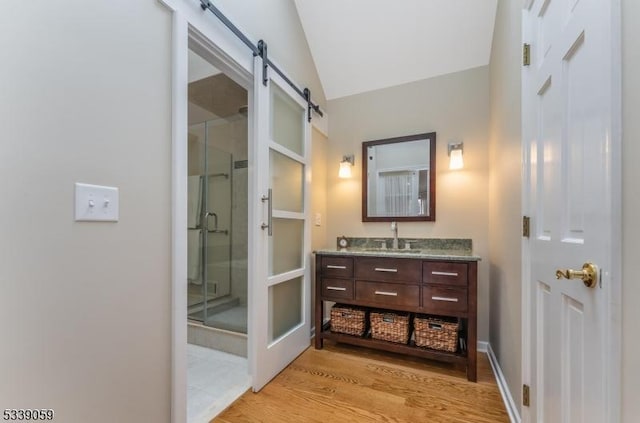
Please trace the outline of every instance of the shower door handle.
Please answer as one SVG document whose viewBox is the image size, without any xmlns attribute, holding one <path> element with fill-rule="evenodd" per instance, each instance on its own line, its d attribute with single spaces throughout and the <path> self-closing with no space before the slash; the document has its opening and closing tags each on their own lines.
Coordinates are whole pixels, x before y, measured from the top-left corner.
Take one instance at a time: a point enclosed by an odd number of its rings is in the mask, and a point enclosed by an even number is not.
<svg viewBox="0 0 640 423">
<path fill-rule="evenodd" d="M 205 228 L 207 231 L 211 231 L 209 228 L 208 222 L 208 218 L 211 216 L 215 217 L 214 218 L 214 230 L 218 230 L 218 217 L 216 213 L 212 212 L 206 212 L 204 216 L 205 220 Z"/>
<path fill-rule="evenodd" d="M 268 223 L 262 223 L 261 225 L 261 229 L 265 229 L 268 228 L 268 236 L 272 236 L 273 232 L 272 227 L 272 220 L 273 215 L 272 202 L 272 190 L 270 187 L 268 190 L 268 195 L 266 196 L 262 195 L 261 201 L 264 203 L 266 200 L 268 203 Z"/>
</svg>

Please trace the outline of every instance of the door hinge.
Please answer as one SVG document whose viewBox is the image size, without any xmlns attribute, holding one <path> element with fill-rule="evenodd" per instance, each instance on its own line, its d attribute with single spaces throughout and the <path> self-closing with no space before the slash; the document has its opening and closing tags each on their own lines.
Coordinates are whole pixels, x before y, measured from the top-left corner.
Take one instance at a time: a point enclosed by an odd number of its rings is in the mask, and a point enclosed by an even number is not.
<svg viewBox="0 0 640 423">
<path fill-rule="evenodd" d="M 523 66 L 529 66 L 530 64 L 530 44 L 524 43 L 523 46 Z"/>
<path fill-rule="evenodd" d="M 530 237 L 530 217 L 526 216 L 523 216 L 522 227 L 522 236 L 528 238 Z"/>
<path fill-rule="evenodd" d="M 529 385 L 525 384 L 523 384 L 522 397 L 522 402 L 523 406 L 530 406 L 530 389 Z"/>
</svg>

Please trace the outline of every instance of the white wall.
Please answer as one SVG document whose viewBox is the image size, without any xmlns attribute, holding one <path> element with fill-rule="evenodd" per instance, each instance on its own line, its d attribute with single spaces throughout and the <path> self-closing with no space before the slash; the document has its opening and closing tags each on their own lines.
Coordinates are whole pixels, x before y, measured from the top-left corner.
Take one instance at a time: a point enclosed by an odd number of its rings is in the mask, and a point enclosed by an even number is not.
<svg viewBox="0 0 640 423">
<path fill-rule="evenodd" d="M 436 222 L 399 222 L 399 237 L 424 238 L 472 238 L 474 253 L 482 257 L 478 271 L 478 289 L 479 311 L 478 336 L 480 340 L 488 340 L 489 332 L 488 193 L 489 77 L 488 66 L 329 101 L 328 105 L 331 115 L 329 131 L 329 151 L 327 157 L 328 222 L 327 247 L 335 247 L 336 237 L 342 235 L 354 237 L 392 237 L 389 223 L 361 222 L 362 142 L 372 140 L 429 132 L 437 132 L 436 161 Z M 448 167 L 447 143 L 452 140 L 464 140 L 464 170 L 450 171 Z M 355 164 L 352 179 L 339 179 L 337 174 L 342 155 L 355 154 Z"/>
<path fill-rule="evenodd" d="M 215 5 L 222 11 L 255 42 L 262 39 L 267 43 L 268 51 L 268 56 L 302 88 L 307 87 L 311 90 L 313 101 L 324 107 L 326 103 L 325 97 L 306 39 L 304 32 L 300 23 L 295 5 L 292 0 L 245 0 L 241 1 L 233 0 L 216 0 Z M 211 19 L 215 19 L 212 14 Z"/>
<path fill-rule="evenodd" d="M 314 251 L 325 247 L 327 243 L 327 157 L 328 142 L 327 137 L 315 128 L 312 128 L 312 169 L 311 192 L 311 246 Z M 312 266 L 312 270 L 311 313 L 310 317 L 313 327 L 314 323 L 315 299 L 315 258 L 313 254 L 310 259 Z M 320 224 L 316 225 L 316 217 L 318 213 L 320 216 Z"/>
<path fill-rule="evenodd" d="M 622 175 L 623 215 L 623 240 L 622 329 L 623 340 L 622 359 L 622 392 L 623 422 L 628 423 L 637 422 L 640 412 L 640 340 L 638 333 L 638 323 L 640 319 L 640 309 L 637 304 L 640 297 L 640 284 L 637 279 L 640 272 L 640 262 L 637 257 L 640 246 L 640 227 L 637 221 L 640 214 L 640 192 L 637 187 L 640 176 L 640 169 L 637 162 L 640 157 L 640 121 L 637 114 L 640 109 L 640 26 L 640 3 L 636 0 L 622 0 L 622 49 L 623 151 Z"/>
<path fill-rule="evenodd" d="M 169 422 L 170 409 L 170 112 L 170 69 L 171 17 L 156 1 L 136 2 L 121 0 L 88 4 L 81 0 L 58 2 L 6 2 L 0 14 L 0 174 L 2 197 L 0 217 L 0 376 L 0 408 L 54 408 L 59 422 Z M 120 221 L 116 223 L 74 223 L 74 185 L 76 181 L 117 186 L 120 190 Z"/>
<path fill-rule="evenodd" d="M 489 199 L 490 293 L 491 314 L 490 319 L 490 342 L 505 377 L 513 398 L 519 398 L 522 383 L 521 372 L 521 296 L 522 292 L 521 267 L 521 186 L 522 182 L 521 127 L 521 64 L 521 22 L 522 4 L 510 0 L 498 0 L 490 67 L 491 91 Z"/>
</svg>

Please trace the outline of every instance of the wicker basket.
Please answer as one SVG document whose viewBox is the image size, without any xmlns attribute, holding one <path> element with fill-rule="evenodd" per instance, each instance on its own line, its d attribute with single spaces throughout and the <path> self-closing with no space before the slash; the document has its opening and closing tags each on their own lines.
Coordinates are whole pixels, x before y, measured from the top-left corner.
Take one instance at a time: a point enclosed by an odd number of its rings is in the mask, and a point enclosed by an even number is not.
<svg viewBox="0 0 640 423">
<path fill-rule="evenodd" d="M 372 338 L 397 343 L 407 344 L 409 337 L 409 328 L 410 314 L 401 312 L 393 312 L 382 310 L 378 310 L 370 312 L 371 332 Z"/>
<path fill-rule="evenodd" d="M 331 310 L 331 324 L 330 326 L 331 332 L 343 333 L 353 335 L 362 336 L 366 329 L 368 319 L 367 318 L 368 311 L 365 308 L 340 304 L 335 304 Z"/>
<path fill-rule="evenodd" d="M 421 315 L 417 315 L 414 320 L 414 333 L 416 346 L 429 348 L 444 351 L 453 352 L 457 351 L 458 334 L 460 327 L 459 319 L 437 316 Z"/>
</svg>

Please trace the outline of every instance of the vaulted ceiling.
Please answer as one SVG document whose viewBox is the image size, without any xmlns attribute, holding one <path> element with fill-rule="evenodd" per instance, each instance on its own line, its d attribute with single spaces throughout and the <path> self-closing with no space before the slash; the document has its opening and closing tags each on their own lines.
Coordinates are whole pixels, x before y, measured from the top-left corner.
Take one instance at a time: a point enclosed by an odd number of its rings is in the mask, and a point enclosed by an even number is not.
<svg viewBox="0 0 640 423">
<path fill-rule="evenodd" d="M 487 65 L 490 57 L 497 0 L 294 0 L 327 100 Z"/>
</svg>

